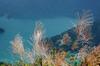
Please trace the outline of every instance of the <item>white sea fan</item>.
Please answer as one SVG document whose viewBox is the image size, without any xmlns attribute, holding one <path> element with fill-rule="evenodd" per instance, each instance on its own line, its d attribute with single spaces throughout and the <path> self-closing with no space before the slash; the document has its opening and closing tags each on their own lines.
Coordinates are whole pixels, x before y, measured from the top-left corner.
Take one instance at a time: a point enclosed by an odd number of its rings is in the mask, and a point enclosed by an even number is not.
<svg viewBox="0 0 100 66">
<path fill-rule="evenodd" d="M 93 14 L 89 11 L 85 11 L 80 15 L 79 13 L 78 18 L 78 24 L 76 28 L 76 31 L 78 35 L 78 38 L 83 40 L 88 41 L 90 38 L 91 40 L 90 33 L 91 31 L 91 27 L 93 23 L 94 19 L 93 18 Z"/>
<path fill-rule="evenodd" d="M 34 33 L 32 37 L 34 42 L 38 42 L 42 40 L 44 37 L 44 33 L 43 26 L 41 22 L 37 22 L 35 26 L 34 32 L 32 33 Z"/>
<path fill-rule="evenodd" d="M 43 26 L 41 22 L 37 22 L 31 39 L 31 44 L 33 44 L 33 47 L 32 52 L 34 56 L 47 57 L 45 56 L 47 56 L 47 52 L 48 48 L 46 46 L 44 38 L 45 38 L 44 35 L 44 31 Z M 36 57 L 34 57 L 34 58 L 35 58 Z"/>
<path fill-rule="evenodd" d="M 22 56 L 23 56 L 25 52 L 23 44 L 22 37 L 18 34 L 17 34 L 14 39 L 15 40 L 11 41 L 13 52 L 15 54 L 21 55 L 20 56 L 22 60 Z"/>
</svg>

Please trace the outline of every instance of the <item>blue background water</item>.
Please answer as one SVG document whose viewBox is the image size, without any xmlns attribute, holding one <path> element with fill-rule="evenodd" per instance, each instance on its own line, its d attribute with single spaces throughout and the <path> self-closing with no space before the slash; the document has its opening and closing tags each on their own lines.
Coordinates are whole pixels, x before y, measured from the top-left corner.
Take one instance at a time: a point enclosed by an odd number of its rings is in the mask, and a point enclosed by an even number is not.
<svg viewBox="0 0 100 66">
<path fill-rule="evenodd" d="M 35 22 L 38 20 L 40 20 L 44 25 L 46 33 L 46 36 L 50 37 L 56 35 L 73 27 L 75 25 L 72 25 L 77 23 L 76 21 L 75 14 L 76 12 L 84 9 L 86 10 L 88 9 L 92 11 L 94 15 L 95 19 L 99 19 L 100 17 L 100 1 L 98 0 L 0 0 L 0 28 L 2 28 L 6 31 L 2 34 L 0 34 L 0 60 L 4 60 L 11 61 L 12 57 L 11 52 L 11 46 L 10 42 L 14 37 L 15 35 L 19 33 L 23 36 L 24 40 L 24 41 L 29 39 L 34 29 Z"/>
</svg>

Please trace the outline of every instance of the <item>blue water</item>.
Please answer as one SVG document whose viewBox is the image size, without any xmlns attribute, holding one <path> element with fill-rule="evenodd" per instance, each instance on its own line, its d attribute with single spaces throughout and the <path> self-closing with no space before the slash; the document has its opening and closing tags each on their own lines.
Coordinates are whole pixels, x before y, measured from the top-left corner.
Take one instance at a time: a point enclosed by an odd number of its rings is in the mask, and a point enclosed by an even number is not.
<svg viewBox="0 0 100 66">
<path fill-rule="evenodd" d="M 84 10 L 91 10 L 93 12 L 94 16 L 96 19 L 100 19 L 100 0 L 0 0 L 0 28 L 2 28 L 6 31 L 5 32 L 4 34 L 0 34 L 0 60 L 5 60 L 10 61 L 12 59 L 11 50 L 11 46 L 10 41 L 13 40 L 14 36 L 19 33 L 23 36 L 25 42 L 27 45 L 27 42 L 26 42 L 30 37 L 32 33 L 34 30 L 35 25 L 35 21 L 39 20 L 43 23 L 45 30 L 45 34 L 48 38 L 49 37 L 62 33 L 64 31 L 66 31 L 74 26 L 75 25 L 72 25 L 77 23 L 75 18 L 75 14 L 77 11 Z"/>
</svg>

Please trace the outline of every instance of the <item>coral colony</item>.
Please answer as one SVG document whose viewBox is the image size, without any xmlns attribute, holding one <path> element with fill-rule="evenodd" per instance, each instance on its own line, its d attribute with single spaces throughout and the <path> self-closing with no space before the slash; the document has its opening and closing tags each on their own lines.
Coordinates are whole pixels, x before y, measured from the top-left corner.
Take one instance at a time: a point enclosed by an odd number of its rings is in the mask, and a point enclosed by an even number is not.
<svg viewBox="0 0 100 66">
<path fill-rule="evenodd" d="M 63 34 L 61 39 L 57 40 L 57 42 L 48 41 L 44 34 L 44 29 L 42 24 L 40 23 L 42 22 L 38 22 L 35 27 L 33 34 L 29 42 L 32 47 L 29 51 L 26 50 L 23 45 L 25 45 L 22 43 L 24 43 L 22 39 L 23 39 L 20 34 L 17 34 L 14 39 L 15 40 L 11 41 L 12 48 L 13 54 L 19 58 L 18 62 L 16 62 L 13 64 L 10 65 L 13 66 L 100 66 L 100 45 L 96 46 L 92 46 L 92 42 L 93 38 L 91 33 L 91 29 L 93 24 L 93 13 L 92 15 L 90 11 L 86 11 L 81 14 L 78 14 L 78 22 L 77 26 L 74 27 L 75 35 L 76 33 L 76 37 L 73 41 L 72 38 L 67 32 L 64 34 Z M 64 48 L 66 49 L 59 48 L 62 46 L 66 46 Z M 52 43 L 58 43 L 58 45 L 54 44 Z M 67 49 L 69 50 L 64 50 Z M 68 49 L 69 48 L 71 49 Z"/>
</svg>

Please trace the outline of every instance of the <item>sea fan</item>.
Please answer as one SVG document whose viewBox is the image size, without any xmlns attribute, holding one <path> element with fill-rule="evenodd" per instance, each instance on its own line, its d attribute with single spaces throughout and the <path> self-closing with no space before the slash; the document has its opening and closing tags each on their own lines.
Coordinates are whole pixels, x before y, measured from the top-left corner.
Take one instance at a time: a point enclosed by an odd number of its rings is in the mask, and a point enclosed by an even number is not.
<svg viewBox="0 0 100 66">
<path fill-rule="evenodd" d="M 33 40 L 34 44 L 33 45 L 33 49 L 36 53 L 38 55 L 46 55 L 46 51 L 47 49 L 43 46 L 45 45 L 44 42 L 45 44 L 44 39 L 43 32 L 44 32 L 42 24 L 40 23 L 41 22 L 37 23 L 34 31 Z"/>
<path fill-rule="evenodd" d="M 31 43 L 33 47 L 31 55 L 28 55 L 31 59 L 30 59 L 32 63 L 33 61 L 32 62 L 32 57 L 35 62 L 34 63 L 39 60 L 36 59 L 40 59 L 38 58 L 42 59 L 42 61 L 48 58 L 47 57 L 51 58 L 50 57 L 49 53 L 47 53 L 47 52 L 49 48 L 46 43 L 44 39 L 44 33 L 43 26 L 41 22 L 37 22 L 35 28 L 31 39 Z"/>
<path fill-rule="evenodd" d="M 98 46 L 93 48 L 91 52 L 87 55 L 86 60 L 86 62 L 88 66 L 99 66 L 100 64 L 100 45 Z"/>
<path fill-rule="evenodd" d="M 91 27 L 93 23 L 94 19 L 93 18 L 93 14 L 89 11 L 84 11 L 80 16 L 78 13 L 78 24 L 76 28 L 76 30 L 78 37 L 79 40 L 83 40 L 87 42 L 89 40 L 92 38 L 91 35 Z"/>
<path fill-rule="evenodd" d="M 22 61 L 24 59 L 22 58 L 25 52 L 23 44 L 22 37 L 18 34 L 17 34 L 14 39 L 15 40 L 11 41 L 13 52 L 15 54 L 21 55 L 20 56 Z"/>
</svg>

